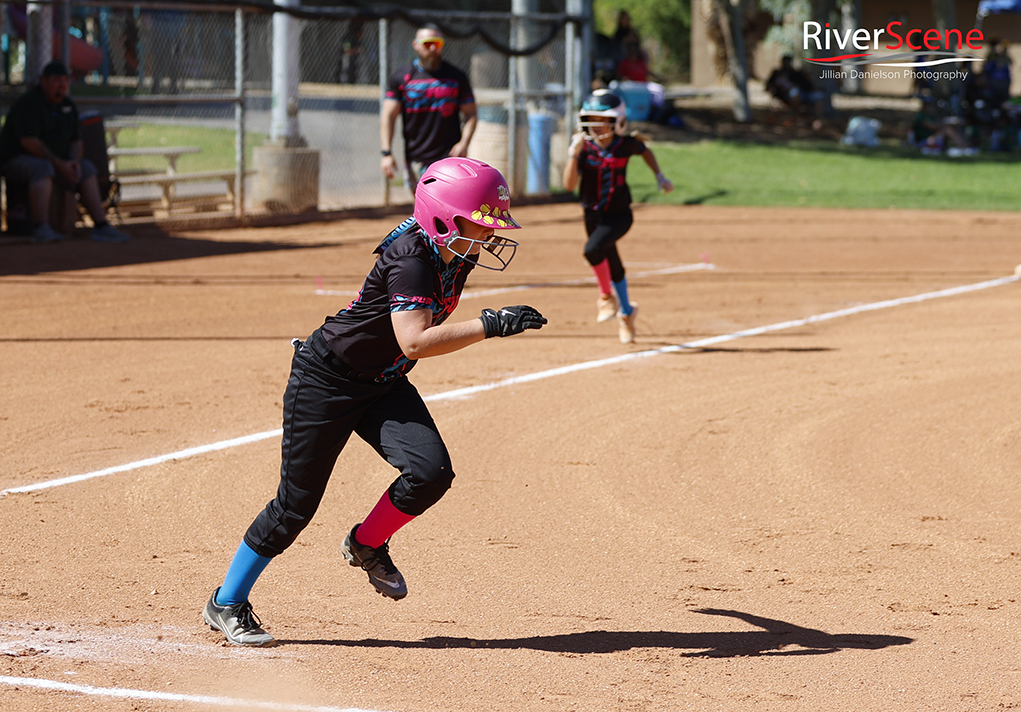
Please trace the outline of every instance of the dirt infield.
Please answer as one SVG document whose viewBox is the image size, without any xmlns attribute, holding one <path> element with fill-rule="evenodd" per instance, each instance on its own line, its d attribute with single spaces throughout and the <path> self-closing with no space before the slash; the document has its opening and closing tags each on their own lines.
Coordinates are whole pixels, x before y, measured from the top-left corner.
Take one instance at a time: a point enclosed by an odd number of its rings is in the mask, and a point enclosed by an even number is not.
<svg viewBox="0 0 1021 712">
<path fill-rule="evenodd" d="M 0 245 L 1 491 L 79 475 L 259 433 L 253 442 L 34 491 L 0 495 L 0 708 L 7 712 L 93 710 L 170 712 L 223 709 L 224 697 L 250 700 L 242 709 L 350 708 L 399 711 L 814 710 L 1021 710 L 1021 521 L 1021 409 L 1019 287 L 1015 282 L 872 310 L 867 305 L 1008 277 L 1020 259 L 1021 216 L 1003 213 L 927 213 L 638 206 L 635 227 L 620 245 L 640 311 L 637 343 L 620 346 L 613 324 L 597 324 L 577 205 L 520 208 L 522 248 L 508 272 L 473 274 L 470 291 L 528 288 L 464 299 L 455 318 L 470 318 L 484 307 L 529 302 L 550 318 L 548 328 L 420 363 L 412 375 L 448 441 L 458 476 L 445 499 L 395 537 L 390 547 L 411 591 L 401 603 L 381 599 L 339 553 L 339 543 L 389 483 L 393 473 L 362 442 L 344 452 L 317 518 L 288 552 L 270 565 L 252 594 L 255 610 L 282 645 L 266 650 L 232 649 L 200 622 L 201 607 L 221 578 L 246 526 L 274 492 L 278 472 L 280 410 L 294 336 L 305 337 L 353 296 L 372 261 L 371 249 L 398 220 L 358 220 L 283 228 L 138 236 L 129 244 Z M 682 350 L 668 348 L 730 333 L 736 337 Z M 585 369 L 571 366 L 624 355 L 634 356 Z M 470 395 L 446 397 L 453 389 L 489 385 Z M 506 381 L 560 367 L 540 380 Z M 740 331 L 780 324 L 784 327 L 742 337 Z"/>
</svg>

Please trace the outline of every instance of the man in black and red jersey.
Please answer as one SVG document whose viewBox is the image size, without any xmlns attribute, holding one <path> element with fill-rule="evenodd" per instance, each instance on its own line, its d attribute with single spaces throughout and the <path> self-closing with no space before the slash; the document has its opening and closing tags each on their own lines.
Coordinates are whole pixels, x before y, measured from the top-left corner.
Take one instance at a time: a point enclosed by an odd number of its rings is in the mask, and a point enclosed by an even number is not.
<svg viewBox="0 0 1021 712">
<path fill-rule="evenodd" d="M 465 157 L 477 122 L 476 105 L 468 77 L 461 70 L 441 58 L 445 41 L 441 31 L 434 25 L 428 23 L 417 30 L 413 44 L 417 58 L 390 77 L 382 111 L 380 135 L 382 147 L 381 170 L 389 181 L 396 173 L 397 164 L 392 152 L 397 116 L 402 117 L 405 161 L 405 184 L 414 192 L 419 176 L 428 165 L 444 157 Z"/>
</svg>

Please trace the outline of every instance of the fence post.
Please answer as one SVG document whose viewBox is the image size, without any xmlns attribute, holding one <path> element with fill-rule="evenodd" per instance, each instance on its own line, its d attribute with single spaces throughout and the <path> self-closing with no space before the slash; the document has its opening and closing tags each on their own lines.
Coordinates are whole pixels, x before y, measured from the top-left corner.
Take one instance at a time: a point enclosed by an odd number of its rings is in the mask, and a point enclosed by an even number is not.
<svg viewBox="0 0 1021 712">
<path fill-rule="evenodd" d="M 382 125 L 383 111 L 389 73 L 388 64 L 388 40 L 389 20 L 382 17 L 379 21 L 379 48 L 378 52 L 379 58 L 379 118 Z M 391 181 L 383 174 L 384 190 L 384 206 L 388 208 L 391 204 Z"/>
<path fill-rule="evenodd" d="M 52 56 L 52 33 L 53 9 L 52 5 L 35 2 L 29 2 L 27 6 L 26 55 L 26 86 L 31 86 L 38 82 L 43 68 L 50 60 Z"/>
<path fill-rule="evenodd" d="M 70 29 L 71 23 L 71 4 L 70 0 L 60 0 L 59 5 L 59 15 L 58 22 L 61 39 L 61 61 L 68 70 L 71 71 Z"/>
<path fill-rule="evenodd" d="M 277 11 L 272 16 L 272 95 L 270 141 L 288 148 L 305 145 L 300 135 L 298 115 L 299 111 L 300 59 L 298 23 L 289 13 Z M 297 0 L 276 0 L 276 5 L 289 8 L 298 6 Z"/>
<path fill-rule="evenodd" d="M 593 0 L 581 0 L 583 21 L 581 32 L 581 58 L 578 70 L 580 96 L 578 102 L 579 108 L 583 99 L 591 91 L 592 75 L 591 57 L 594 51 L 594 23 Z"/>
<path fill-rule="evenodd" d="M 513 192 L 518 183 L 517 138 L 517 116 L 518 94 L 517 58 L 512 55 L 509 60 L 508 76 L 509 80 L 508 135 L 508 183 Z M 510 45 L 512 49 L 518 49 L 516 40 L 518 24 L 517 16 L 512 15 L 510 19 Z"/>
<path fill-rule="evenodd" d="M 576 85 L 574 74 L 576 65 L 575 46 L 575 26 L 573 22 L 568 22 L 565 26 L 565 80 L 564 84 L 565 104 L 565 121 L 569 121 L 574 105 L 574 89 Z M 570 125 L 566 124 L 566 128 L 570 137 Z M 568 4 L 569 9 L 571 4 L 570 0 Z"/>
<path fill-rule="evenodd" d="M 574 21 L 569 21 L 565 27 L 565 83 L 566 105 L 565 120 L 570 121 L 576 108 L 580 106 L 583 99 L 583 89 L 581 85 L 581 48 L 582 34 Z M 580 0 L 567 0 L 567 12 L 572 15 L 579 16 L 583 13 Z M 569 137 L 572 132 L 572 128 L 569 122 L 566 127 Z"/>
<path fill-rule="evenodd" d="M 236 172 L 235 177 L 235 215 L 240 220 L 244 220 L 245 210 L 244 206 L 245 198 L 244 182 L 245 178 L 245 100 L 244 77 L 245 45 L 245 27 L 243 11 L 239 6 L 235 11 L 235 131 Z"/>
</svg>

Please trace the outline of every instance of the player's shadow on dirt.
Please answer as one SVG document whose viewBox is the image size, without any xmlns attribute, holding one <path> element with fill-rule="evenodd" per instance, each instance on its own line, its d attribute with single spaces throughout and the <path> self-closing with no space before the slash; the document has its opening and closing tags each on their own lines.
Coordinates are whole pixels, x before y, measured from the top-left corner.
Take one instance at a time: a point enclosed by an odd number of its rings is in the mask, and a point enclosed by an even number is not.
<svg viewBox="0 0 1021 712">
<path fill-rule="evenodd" d="M 28 275 L 201 258 L 206 257 L 247 253 L 316 248 L 337 245 L 340 241 L 325 241 L 292 243 L 252 240 L 210 240 L 195 236 L 183 237 L 171 235 L 154 226 L 124 228 L 133 237 L 129 242 L 118 244 L 96 243 L 86 237 L 78 236 L 56 243 L 38 245 L 15 239 L 0 244 L 0 276 Z M 258 237 L 258 231 L 252 230 L 253 239 Z"/>
<path fill-rule="evenodd" d="M 846 649 L 873 650 L 912 643 L 912 638 L 898 636 L 863 634 L 833 634 L 737 611 L 713 609 L 698 609 L 693 612 L 709 615 L 733 617 L 763 629 L 758 631 L 688 633 L 665 631 L 592 631 L 559 635 L 504 639 L 492 639 L 437 636 L 415 641 L 366 639 L 360 640 L 292 640 L 279 642 L 285 644 L 326 645 L 349 647 L 381 647 L 411 649 L 441 649 L 456 648 L 491 649 L 525 649 L 574 654 L 611 653 L 640 648 L 662 648 L 691 651 L 682 654 L 688 657 L 730 657 L 815 655 L 833 653 Z"/>
<path fill-rule="evenodd" d="M 781 353 L 815 353 L 836 351 L 834 347 L 776 347 L 742 348 L 704 347 L 694 347 L 684 351 L 687 353 L 754 353 L 758 354 Z"/>
<path fill-rule="evenodd" d="M 682 205 L 700 205 L 710 200 L 728 195 L 730 192 L 722 189 L 706 193 L 702 195 L 693 196 L 682 201 Z M 634 193 L 634 197 L 637 202 L 645 203 L 657 195 L 659 191 L 653 190 L 645 192 L 640 192 L 636 190 Z"/>
<path fill-rule="evenodd" d="M 700 196 L 694 196 L 683 201 L 683 205 L 700 205 L 711 199 L 722 197 L 728 195 L 728 191 L 720 189 Z"/>
</svg>

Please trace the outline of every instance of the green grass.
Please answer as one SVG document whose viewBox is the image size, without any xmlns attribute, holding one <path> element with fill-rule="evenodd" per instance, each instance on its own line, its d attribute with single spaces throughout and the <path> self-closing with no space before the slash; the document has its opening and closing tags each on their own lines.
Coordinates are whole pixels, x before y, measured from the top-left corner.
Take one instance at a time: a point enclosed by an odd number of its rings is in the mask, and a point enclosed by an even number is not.
<svg viewBox="0 0 1021 712">
<path fill-rule="evenodd" d="M 230 129 L 218 129 L 149 123 L 142 123 L 136 128 L 124 128 L 117 135 L 117 146 L 123 148 L 146 147 L 193 146 L 200 148 L 202 152 L 180 156 L 177 165 L 177 172 L 194 172 L 210 170 L 228 170 L 235 166 L 235 132 Z M 118 169 L 122 171 L 141 170 L 166 170 L 167 160 L 161 157 L 124 156 L 117 159 Z M 252 149 L 266 141 L 267 135 L 248 132 L 246 136 L 246 166 L 251 167 Z"/>
<path fill-rule="evenodd" d="M 895 147 L 861 148 L 819 143 L 780 146 L 716 141 L 686 144 L 655 143 L 652 147 L 664 173 L 673 180 L 676 190 L 667 196 L 657 191 L 654 177 L 641 160 L 632 160 L 628 178 L 635 202 L 749 206 L 935 209 L 1021 210 L 1021 191 L 1016 190 L 1020 160 L 1016 155 L 992 154 L 958 158 L 921 156 L 917 151 Z"/>
</svg>

